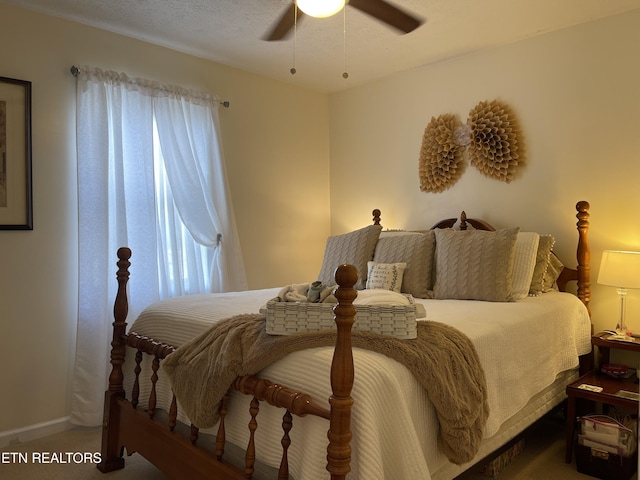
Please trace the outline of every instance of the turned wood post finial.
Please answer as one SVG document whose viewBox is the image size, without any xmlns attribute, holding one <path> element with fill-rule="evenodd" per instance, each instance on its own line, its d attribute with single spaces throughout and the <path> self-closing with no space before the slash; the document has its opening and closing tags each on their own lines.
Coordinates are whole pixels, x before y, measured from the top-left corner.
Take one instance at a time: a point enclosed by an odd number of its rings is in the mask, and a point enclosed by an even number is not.
<svg viewBox="0 0 640 480">
<path fill-rule="evenodd" d="M 353 286 L 357 283 L 358 277 L 358 272 L 355 266 L 348 264 L 342 264 L 336 268 L 334 276 L 336 281 L 339 288 L 347 291 L 353 288 Z"/>
<path fill-rule="evenodd" d="M 128 306 L 126 290 L 126 286 L 128 282 L 130 274 L 129 269 L 131 265 L 130 260 L 132 253 L 130 249 L 126 247 L 120 247 L 117 252 L 118 260 L 117 264 L 118 270 L 116 274 L 118 285 L 118 289 L 115 303 L 114 304 L 114 314 L 116 322 L 125 320 L 128 312 Z"/>
<path fill-rule="evenodd" d="M 129 277 L 129 272 L 131 252 L 130 248 L 122 247 L 117 252 L 118 260 L 117 264 L 118 268 L 116 275 L 118 286 L 113 311 L 114 316 L 113 333 L 111 344 L 110 361 L 112 368 L 108 381 L 108 389 L 105 395 L 101 453 L 101 460 L 97 467 L 102 473 L 124 468 L 123 450 L 119 435 L 119 425 L 116 402 L 118 398 L 124 398 L 123 375 L 122 366 L 125 360 L 126 346 L 126 319 L 128 312 L 126 288 Z"/>
<path fill-rule="evenodd" d="M 381 212 L 379 209 L 375 209 L 372 211 L 373 219 L 373 225 L 380 225 L 381 219 Z"/>
<path fill-rule="evenodd" d="M 122 247 L 117 251 L 118 261 L 117 263 L 118 269 L 116 274 L 118 285 L 113 311 L 114 315 L 113 330 L 113 335 L 111 345 L 110 363 L 112 364 L 112 370 L 109 377 L 109 390 L 113 392 L 123 392 L 123 379 L 122 364 L 124 363 L 126 344 L 123 339 L 126 333 L 126 320 L 128 313 L 127 285 L 130 273 L 129 272 L 131 252 L 130 248 Z"/>
<path fill-rule="evenodd" d="M 576 206 L 577 213 L 576 216 L 578 220 L 577 226 L 579 237 L 577 254 L 578 264 L 577 268 L 578 276 L 578 286 L 577 295 L 585 305 L 590 313 L 589 303 L 591 298 L 590 267 L 590 250 L 588 242 L 588 232 L 590 225 L 589 220 L 590 214 L 589 212 L 590 206 L 589 202 L 583 200 L 578 202 Z"/>
<path fill-rule="evenodd" d="M 351 331 L 355 318 L 356 310 L 352 303 L 358 294 L 353 287 L 358 279 L 357 269 L 352 265 L 340 265 L 335 272 L 335 279 L 338 285 L 335 295 L 339 303 L 334 308 L 335 319 L 337 330 L 336 344 L 331 369 L 331 380 L 332 394 L 329 400 L 331 410 L 330 415 L 330 426 L 328 434 L 329 443 L 327 451 L 327 469 L 331 474 L 332 480 L 343 480 L 350 471 L 351 452 L 350 443 L 352 436 L 350 426 L 351 410 L 353 403 L 351 394 L 354 378 L 354 370 L 352 350 Z"/>
<path fill-rule="evenodd" d="M 467 230 L 467 215 L 465 211 L 462 211 L 460 217 L 460 225 L 459 229 L 464 231 Z"/>
</svg>

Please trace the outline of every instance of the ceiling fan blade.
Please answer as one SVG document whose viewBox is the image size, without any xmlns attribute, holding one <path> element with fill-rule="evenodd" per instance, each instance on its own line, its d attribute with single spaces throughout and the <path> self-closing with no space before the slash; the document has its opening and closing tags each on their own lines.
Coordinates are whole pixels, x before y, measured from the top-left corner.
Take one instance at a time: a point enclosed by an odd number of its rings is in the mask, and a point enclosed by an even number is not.
<svg viewBox="0 0 640 480">
<path fill-rule="evenodd" d="M 284 40 L 292 30 L 296 22 L 296 7 L 295 2 L 292 2 L 283 13 L 279 19 L 274 25 L 272 29 L 263 37 L 263 40 L 270 41 Z M 304 17 L 304 13 L 298 9 L 297 16 L 297 23 Z"/>
<path fill-rule="evenodd" d="M 423 20 L 409 14 L 390 4 L 383 0 L 349 0 L 348 5 L 353 7 L 405 33 L 409 33 L 424 23 Z"/>
</svg>

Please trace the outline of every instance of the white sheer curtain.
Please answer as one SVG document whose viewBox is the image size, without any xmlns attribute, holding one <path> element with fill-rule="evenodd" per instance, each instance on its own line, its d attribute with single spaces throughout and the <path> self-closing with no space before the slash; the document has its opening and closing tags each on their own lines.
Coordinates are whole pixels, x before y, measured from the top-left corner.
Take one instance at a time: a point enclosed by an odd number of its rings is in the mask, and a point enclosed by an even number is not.
<svg viewBox="0 0 640 480">
<path fill-rule="evenodd" d="M 191 93 L 175 87 L 161 89 L 154 98 L 154 109 L 162 155 L 165 159 L 165 168 L 177 210 L 186 228 L 197 243 L 207 247 L 216 247 L 222 244 L 226 247 L 213 249 L 214 259 L 211 266 L 211 291 L 236 290 L 246 289 L 246 279 L 234 273 L 242 262 L 232 211 L 227 197 L 228 187 L 223 161 L 211 162 L 212 158 L 222 159 L 217 100 L 208 95 Z"/>
<path fill-rule="evenodd" d="M 131 78 L 123 74 L 83 66 L 78 76 L 77 97 L 77 136 L 79 227 L 79 308 L 76 356 L 71 407 L 71 422 L 82 425 L 99 425 L 102 421 L 103 399 L 109 368 L 108 357 L 113 302 L 116 288 L 115 273 L 116 251 L 121 245 L 132 248 L 132 273 L 129 285 L 129 324 L 148 303 L 170 296 L 207 291 L 246 290 L 244 268 L 227 187 L 219 133 L 216 97 Z"/>
</svg>

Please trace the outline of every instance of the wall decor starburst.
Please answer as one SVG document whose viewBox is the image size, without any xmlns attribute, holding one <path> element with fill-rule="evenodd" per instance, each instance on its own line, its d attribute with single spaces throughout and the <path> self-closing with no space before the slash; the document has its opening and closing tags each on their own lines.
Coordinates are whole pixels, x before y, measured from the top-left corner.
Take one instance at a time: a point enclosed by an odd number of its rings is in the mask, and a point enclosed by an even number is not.
<svg viewBox="0 0 640 480">
<path fill-rule="evenodd" d="M 517 168 L 524 160 L 521 154 L 521 133 L 518 121 L 508 105 L 497 100 L 480 102 L 469 113 L 468 124 L 471 128 L 471 141 L 468 148 L 471 165 L 476 167 L 485 176 L 509 183 L 513 180 Z"/>
<path fill-rule="evenodd" d="M 512 181 L 519 166 L 524 163 L 524 145 L 518 120 L 509 105 L 497 100 L 480 102 L 470 110 L 466 124 L 462 124 L 455 114 L 444 114 L 431 118 L 424 131 L 419 158 L 419 170 L 420 190 L 427 192 L 441 192 L 449 188 L 458 181 L 466 166 L 464 155 L 466 150 L 472 166 L 476 167 L 484 176 L 508 183 Z"/>
<path fill-rule="evenodd" d="M 459 179 L 464 169 L 463 154 L 463 147 L 455 142 L 454 133 L 461 123 L 454 114 L 444 114 L 437 117 L 433 117 L 425 129 L 420 152 L 419 165 L 420 189 L 426 192 L 440 192 L 452 186 Z"/>
</svg>

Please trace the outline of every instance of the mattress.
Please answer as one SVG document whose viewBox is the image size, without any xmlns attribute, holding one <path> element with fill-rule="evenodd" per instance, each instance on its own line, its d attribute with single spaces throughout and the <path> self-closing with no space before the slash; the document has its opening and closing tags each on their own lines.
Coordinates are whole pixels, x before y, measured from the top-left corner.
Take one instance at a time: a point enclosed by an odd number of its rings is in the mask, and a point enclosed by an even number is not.
<svg viewBox="0 0 640 480">
<path fill-rule="evenodd" d="M 579 356 L 590 351 L 590 320 L 586 308 L 574 295 L 550 291 L 542 295 L 508 303 L 449 300 L 416 300 L 424 305 L 427 315 L 425 321 L 440 321 L 461 330 L 473 341 L 485 371 L 490 412 L 484 434 L 486 445 L 510 438 L 562 398 L 565 384 L 574 378 Z M 437 420 L 434 409 L 425 393 L 406 368 L 383 355 L 354 348 L 355 379 L 352 394 L 355 403 L 352 415 L 352 472 L 349 478 L 370 480 L 451 478 L 465 468 L 451 464 L 437 449 Z M 206 330 L 211 323 L 236 314 L 257 312 L 280 289 L 266 289 L 239 293 L 195 295 L 162 301 L 147 308 L 131 326 L 131 330 L 159 341 L 178 346 Z M 331 348 L 317 348 L 291 354 L 260 372 L 262 377 L 308 393 L 320 404 L 330 396 L 329 372 L 333 352 Z M 310 416 L 294 419 L 289 460 L 292 474 L 297 480 L 326 478 L 326 420 Z M 273 466 L 279 464 L 282 412 L 266 406 L 260 411 L 257 444 L 259 460 Z M 248 398 L 234 391 L 226 424 L 228 440 L 239 445 L 245 445 L 248 438 Z M 171 397 L 168 383 L 160 381 L 158 385 L 159 406 L 168 407 Z M 515 422 L 518 416 L 523 417 L 523 423 Z"/>
</svg>

